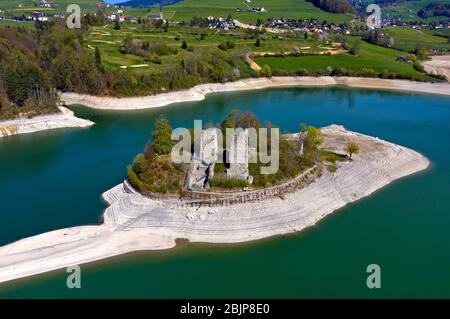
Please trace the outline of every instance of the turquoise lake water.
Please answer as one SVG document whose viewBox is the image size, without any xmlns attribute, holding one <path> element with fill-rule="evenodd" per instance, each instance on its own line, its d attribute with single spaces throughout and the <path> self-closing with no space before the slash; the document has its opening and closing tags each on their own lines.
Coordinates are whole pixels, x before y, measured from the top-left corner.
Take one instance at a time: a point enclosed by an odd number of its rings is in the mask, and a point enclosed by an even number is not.
<svg viewBox="0 0 450 319">
<path fill-rule="evenodd" d="M 179 248 L 164 252 L 141 252 L 82 266 L 82 288 L 77 290 L 66 289 L 66 273 L 61 270 L 0 285 L 0 297 L 57 297 L 68 298 L 91 297 L 185 298 L 248 297 L 300 298 L 311 297 L 450 297 L 450 97 L 336 88 L 305 89 L 297 88 L 209 95 L 203 102 L 179 104 L 153 110 L 125 112 L 97 111 L 81 107 L 72 107 L 78 116 L 93 120 L 97 124 L 87 129 L 62 129 L 0 139 L 0 246 L 21 238 L 64 227 L 99 223 L 105 206 L 100 197 L 101 193 L 121 182 L 126 175 L 126 166 L 148 141 L 155 117 L 162 113 L 170 120 L 172 127 L 192 127 L 194 118 L 213 123 L 221 121 L 233 108 L 256 113 L 262 121 L 269 120 L 285 131 L 296 131 L 300 122 L 316 125 L 342 124 L 348 129 L 379 137 L 417 150 L 429 158 L 433 164 L 428 170 L 395 182 L 369 197 L 347 206 L 301 233 L 238 245 L 183 244 Z M 366 266 L 380 264 L 382 289 L 371 290 L 366 287 Z"/>
</svg>

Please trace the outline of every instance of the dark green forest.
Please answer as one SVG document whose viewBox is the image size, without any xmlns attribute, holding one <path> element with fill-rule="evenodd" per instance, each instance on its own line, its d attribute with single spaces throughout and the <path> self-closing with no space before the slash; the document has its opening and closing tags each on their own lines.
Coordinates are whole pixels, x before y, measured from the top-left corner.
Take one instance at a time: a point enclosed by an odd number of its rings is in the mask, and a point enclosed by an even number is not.
<svg viewBox="0 0 450 319">
<path fill-rule="evenodd" d="M 325 11 L 340 14 L 346 13 L 350 13 L 354 14 L 356 13 L 356 9 L 346 0 L 308 0 L 306 1 L 311 2 L 315 6 Z"/>
</svg>

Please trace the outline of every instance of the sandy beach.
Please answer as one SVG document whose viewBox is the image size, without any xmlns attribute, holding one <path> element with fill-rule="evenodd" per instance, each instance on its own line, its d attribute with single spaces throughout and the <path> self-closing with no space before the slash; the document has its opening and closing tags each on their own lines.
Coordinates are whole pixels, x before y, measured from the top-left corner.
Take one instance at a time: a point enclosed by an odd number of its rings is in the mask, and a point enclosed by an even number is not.
<svg viewBox="0 0 450 319">
<path fill-rule="evenodd" d="M 222 207 L 182 208 L 177 201 L 167 202 L 152 200 L 134 192 L 126 190 L 122 183 L 103 193 L 103 198 L 110 204 L 104 213 L 104 224 L 97 226 L 83 226 L 63 229 L 20 240 L 0 248 L 0 282 L 37 274 L 73 265 L 85 263 L 138 250 L 160 250 L 174 247 L 176 239 L 183 238 L 193 242 L 218 243 L 233 243 L 250 241 L 277 235 L 292 233 L 314 225 L 321 219 L 347 204 L 367 196 L 395 180 L 428 168 L 429 161 L 422 155 L 410 149 L 375 138 L 345 130 L 342 126 L 332 125 L 322 129 L 325 137 L 323 148 L 341 152 L 346 142 L 351 141 L 360 144 L 361 154 L 355 155 L 353 161 L 340 162 L 336 174 L 326 171 L 310 185 L 287 195 L 284 199 L 276 198 L 254 203 L 240 204 Z"/>
<path fill-rule="evenodd" d="M 440 83 L 418 82 L 402 80 L 394 80 L 374 78 L 342 77 L 325 77 L 288 77 L 254 78 L 246 79 L 234 82 L 206 84 L 197 85 L 191 89 L 140 97 L 128 97 L 124 98 L 93 96 L 74 93 L 61 93 L 60 97 L 61 101 L 68 105 L 75 104 L 81 104 L 92 108 L 110 110 L 129 110 L 153 108 L 166 106 L 173 103 L 187 102 L 204 100 L 207 94 L 211 93 L 253 90 L 281 87 L 315 87 L 334 86 L 339 85 L 349 87 L 390 90 L 445 95 L 450 95 L 450 83 Z"/>
<path fill-rule="evenodd" d="M 94 123 L 88 120 L 77 118 L 72 111 L 64 107 L 59 107 L 61 113 L 38 116 L 29 119 L 27 118 L 22 118 L 5 121 L 0 121 L 0 138 L 6 136 L 31 133 L 45 130 L 61 128 L 76 127 L 87 127 L 93 125 Z"/>
</svg>

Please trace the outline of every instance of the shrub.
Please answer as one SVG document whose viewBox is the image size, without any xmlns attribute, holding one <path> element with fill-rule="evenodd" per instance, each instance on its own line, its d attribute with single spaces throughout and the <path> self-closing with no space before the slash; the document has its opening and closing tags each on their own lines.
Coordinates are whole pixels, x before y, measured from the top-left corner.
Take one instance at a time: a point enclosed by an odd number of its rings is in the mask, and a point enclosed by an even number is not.
<svg viewBox="0 0 450 319">
<path fill-rule="evenodd" d="M 233 178 L 221 178 L 213 177 L 210 181 L 210 185 L 211 187 L 224 188 L 241 188 L 248 187 L 249 185 L 247 181 L 245 180 Z"/>
</svg>

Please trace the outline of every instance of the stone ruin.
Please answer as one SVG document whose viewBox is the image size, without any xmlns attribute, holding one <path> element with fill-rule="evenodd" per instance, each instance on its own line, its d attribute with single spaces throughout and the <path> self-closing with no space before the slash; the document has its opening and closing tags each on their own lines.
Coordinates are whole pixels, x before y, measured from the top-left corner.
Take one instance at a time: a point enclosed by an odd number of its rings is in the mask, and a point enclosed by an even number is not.
<svg viewBox="0 0 450 319">
<path fill-rule="evenodd" d="M 189 167 L 184 187 L 188 190 L 202 190 L 208 187 L 208 183 L 214 174 L 214 167 L 220 151 L 218 137 L 218 129 L 209 129 L 207 130 L 202 130 L 199 143 L 200 147 L 200 150 L 195 150 Z"/>
<path fill-rule="evenodd" d="M 215 164 L 219 158 L 219 156 L 223 156 L 219 139 L 220 130 L 216 128 L 210 128 L 201 132 L 199 141 L 200 149 L 195 150 L 188 170 L 186 179 L 184 184 L 184 188 L 191 191 L 201 191 L 208 188 L 210 179 L 213 177 Z M 226 171 L 227 178 L 232 178 L 246 180 L 251 183 L 253 179 L 249 174 L 248 165 L 249 150 L 248 139 L 249 134 L 247 129 L 236 129 L 230 143 L 228 143 L 227 158 L 227 162 L 229 166 Z"/>
<path fill-rule="evenodd" d="M 249 174 L 248 166 L 249 158 L 249 133 L 248 129 L 236 129 L 233 136 L 231 141 L 228 144 L 227 155 L 227 163 L 230 165 L 226 172 L 226 177 L 237 179 L 246 180 L 250 183 L 252 182 L 252 178 Z"/>
</svg>

